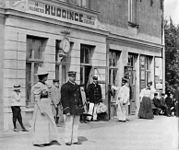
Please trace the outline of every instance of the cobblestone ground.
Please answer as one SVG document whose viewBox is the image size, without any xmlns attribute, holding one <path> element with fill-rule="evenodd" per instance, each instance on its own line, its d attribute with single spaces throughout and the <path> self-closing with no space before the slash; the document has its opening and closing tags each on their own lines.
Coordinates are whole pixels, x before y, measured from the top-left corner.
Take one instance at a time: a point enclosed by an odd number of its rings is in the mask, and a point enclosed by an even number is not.
<svg viewBox="0 0 179 150">
<path fill-rule="evenodd" d="M 81 124 L 79 131 L 79 139 L 82 143 L 82 145 L 78 145 L 66 146 L 63 140 L 63 136 L 64 132 L 63 127 L 58 127 L 60 145 L 55 145 L 47 146 L 42 148 L 38 147 L 34 147 L 32 144 L 32 137 L 30 132 L 26 133 L 21 132 L 15 133 L 12 131 L 5 132 L 1 134 L 0 139 L 0 150 L 41 150 L 39 149 L 48 150 L 107 150 L 178 150 L 178 118 L 174 117 L 156 116 L 154 120 L 142 120 L 132 117 L 129 122 L 123 123 L 117 122 L 116 120 L 108 121 L 91 122 L 86 124 Z"/>
</svg>

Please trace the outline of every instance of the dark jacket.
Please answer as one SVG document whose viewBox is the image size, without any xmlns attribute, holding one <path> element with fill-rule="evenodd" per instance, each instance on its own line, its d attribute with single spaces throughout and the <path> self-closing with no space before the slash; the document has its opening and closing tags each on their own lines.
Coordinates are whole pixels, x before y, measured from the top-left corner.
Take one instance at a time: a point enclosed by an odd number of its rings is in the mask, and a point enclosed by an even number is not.
<svg viewBox="0 0 179 150">
<path fill-rule="evenodd" d="M 102 97 L 101 86 L 98 84 L 94 85 L 96 84 L 92 83 L 90 84 L 89 85 L 87 91 L 87 96 L 90 102 L 97 104 L 97 103 L 102 102 Z"/>
<path fill-rule="evenodd" d="M 63 108 L 63 113 L 65 114 L 70 113 L 72 115 L 79 115 L 83 113 L 84 111 L 82 100 L 80 92 L 80 87 L 76 83 L 74 84 L 69 81 L 68 82 L 62 85 L 61 90 L 61 100 Z"/>
<path fill-rule="evenodd" d="M 166 105 L 170 108 L 174 106 L 174 104 L 172 98 L 171 98 L 167 96 L 165 100 Z"/>
<path fill-rule="evenodd" d="M 160 108 L 161 106 L 161 101 L 157 98 L 154 97 L 153 102 L 155 106 L 155 107 Z"/>
</svg>

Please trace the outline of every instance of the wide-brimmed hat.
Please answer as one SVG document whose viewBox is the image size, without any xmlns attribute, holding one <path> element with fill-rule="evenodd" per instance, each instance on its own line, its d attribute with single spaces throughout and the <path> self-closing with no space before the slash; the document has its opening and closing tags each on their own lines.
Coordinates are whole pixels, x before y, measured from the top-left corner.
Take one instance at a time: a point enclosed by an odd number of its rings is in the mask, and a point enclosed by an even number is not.
<svg viewBox="0 0 179 150">
<path fill-rule="evenodd" d="M 13 89 L 14 90 L 20 90 L 21 85 L 19 84 L 14 84 Z"/>
<path fill-rule="evenodd" d="M 69 71 L 68 74 L 68 76 L 72 76 L 72 77 L 76 76 L 76 72 L 74 71 Z"/>
<path fill-rule="evenodd" d="M 44 75 L 48 75 L 48 72 L 46 71 L 47 70 L 41 67 L 39 67 L 37 73 L 38 76 Z"/>
</svg>

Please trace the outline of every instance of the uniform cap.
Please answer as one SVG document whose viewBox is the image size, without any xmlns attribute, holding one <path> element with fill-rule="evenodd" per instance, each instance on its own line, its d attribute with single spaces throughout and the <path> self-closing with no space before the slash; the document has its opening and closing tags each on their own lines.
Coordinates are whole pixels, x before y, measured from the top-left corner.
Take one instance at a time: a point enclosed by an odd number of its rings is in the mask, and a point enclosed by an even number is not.
<svg viewBox="0 0 179 150">
<path fill-rule="evenodd" d="M 94 75 L 93 78 L 93 80 L 98 80 L 98 76 Z"/>
<path fill-rule="evenodd" d="M 68 74 L 68 76 L 76 76 L 76 72 L 74 71 L 69 71 Z"/>
</svg>

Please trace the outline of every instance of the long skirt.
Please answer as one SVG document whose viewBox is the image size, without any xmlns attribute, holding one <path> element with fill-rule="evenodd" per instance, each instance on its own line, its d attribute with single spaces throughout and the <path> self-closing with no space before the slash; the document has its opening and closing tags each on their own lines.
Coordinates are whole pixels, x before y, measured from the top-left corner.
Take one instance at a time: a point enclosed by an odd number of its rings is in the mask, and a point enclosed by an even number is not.
<svg viewBox="0 0 179 150">
<path fill-rule="evenodd" d="M 41 101 L 39 105 L 38 102 L 35 106 L 34 110 L 33 123 L 32 130 L 33 140 L 33 144 L 47 144 L 51 142 L 52 141 L 57 141 L 57 130 L 53 115 L 52 113 L 50 101 L 48 98 L 45 98 L 40 100 Z M 46 114 L 44 115 L 42 115 L 40 111 L 40 110 L 44 110 L 42 111 Z"/>
<path fill-rule="evenodd" d="M 151 99 L 149 97 L 145 97 L 145 96 L 142 98 L 142 102 L 140 103 L 139 114 L 138 112 L 138 117 L 144 119 L 153 119 L 154 117 L 152 109 Z"/>
</svg>

